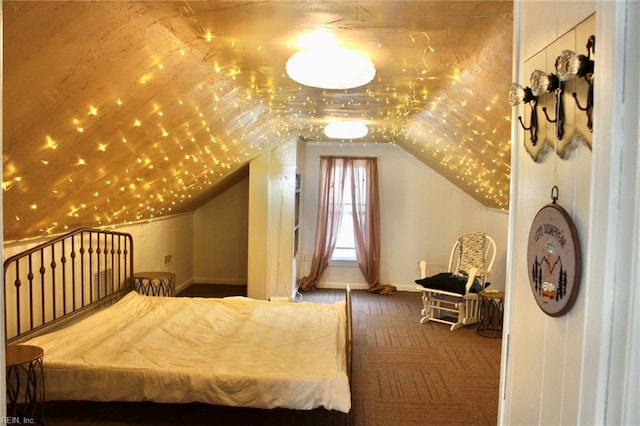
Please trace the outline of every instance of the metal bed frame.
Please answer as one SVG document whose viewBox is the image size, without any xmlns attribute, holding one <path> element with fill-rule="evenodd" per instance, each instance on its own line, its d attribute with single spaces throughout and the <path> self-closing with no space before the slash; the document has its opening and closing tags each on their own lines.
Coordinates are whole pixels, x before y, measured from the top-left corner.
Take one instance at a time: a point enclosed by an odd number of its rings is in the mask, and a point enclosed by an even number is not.
<svg viewBox="0 0 640 426">
<path fill-rule="evenodd" d="M 133 261 L 133 239 L 130 234 L 118 232 L 82 228 L 60 236 L 10 257 L 4 262 L 5 306 L 5 334 L 8 344 L 20 341 L 32 336 L 55 324 L 61 325 L 82 313 L 92 308 L 102 307 L 116 301 L 132 289 Z"/>
<path fill-rule="evenodd" d="M 134 274 L 133 257 L 133 237 L 127 233 L 86 228 L 80 228 L 33 247 L 8 258 L 4 263 L 5 317 L 5 335 L 7 344 L 16 343 L 63 326 L 96 310 L 112 304 L 133 289 Z M 345 293 L 346 309 L 346 340 L 345 344 L 347 372 L 350 388 L 352 383 L 352 362 L 353 342 L 352 301 L 351 288 L 347 284 Z M 351 411 L 345 415 L 345 425 L 352 424 L 353 418 Z"/>
</svg>

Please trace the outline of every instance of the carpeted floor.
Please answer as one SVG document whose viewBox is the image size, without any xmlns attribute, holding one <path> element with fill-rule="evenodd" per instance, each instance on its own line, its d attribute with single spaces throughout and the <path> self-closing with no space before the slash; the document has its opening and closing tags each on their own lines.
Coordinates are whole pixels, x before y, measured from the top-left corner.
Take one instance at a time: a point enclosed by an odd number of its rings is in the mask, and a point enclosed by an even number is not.
<svg viewBox="0 0 640 426">
<path fill-rule="evenodd" d="M 501 339 L 488 339 L 477 335 L 473 325 L 452 332 L 447 325 L 437 323 L 419 324 L 421 306 L 420 293 L 399 292 L 391 296 L 381 296 L 363 291 L 354 292 L 354 357 L 352 390 L 353 410 L 352 415 L 357 425 L 405 425 L 446 424 L 493 425 L 497 423 Z"/>
<path fill-rule="evenodd" d="M 392 425 L 496 425 L 497 419 L 501 340 L 477 336 L 474 325 L 451 332 L 446 325 L 434 323 L 419 324 L 421 306 L 420 293 L 400 292 L 390 296 L 382 296 L 364 291 L 353 291 L 354 344 L 351 421 L 355 425 L 375 426 Z M 261 410 L 226 408 L 199 404 L 107 403 L 66 403 L 54 402 L 46 404 L 45 417 L 47 425 L 92 425 L 96 426 L 135 425 L 330 425 L 343 423 L 343 416 L 321 410 L 309 413 L 286 410 Z M 246 287 L 195 284 L 182 291 L 178 296 L 220 297 L 226 295 L 244 295 Z M 345 298 L 342 290 L 318 290 L 302 294 L 302 300 L 328 304 Z"/>
</svg>

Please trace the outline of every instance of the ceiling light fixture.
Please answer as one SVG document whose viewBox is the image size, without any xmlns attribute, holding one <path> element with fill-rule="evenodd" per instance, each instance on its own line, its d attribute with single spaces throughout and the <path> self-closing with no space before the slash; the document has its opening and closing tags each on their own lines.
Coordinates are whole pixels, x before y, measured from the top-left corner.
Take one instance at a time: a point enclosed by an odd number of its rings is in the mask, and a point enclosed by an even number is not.
<svg viewBox="0 0 640 426">
<path fill-rule="evenodd" d="M 330 123 L 325 127 L 324 132 L 327 137 L 334 139 L 357 139 L 365 137 L 368 133 L 368 127 L 363 123 L 359 121 L 335 121 Z"/>
<path fill-rule="evenodd" d="M 362 86 L 372 81 L 376 73 L 375 66 L 367 56 L 357 51 L 341 47 L 327 47 L 323 48 L 313 48 L 302 50 L 291 56 L 286 65 L 286 71 L 290 78 L 299 83 L 307 86 L 325 89 L 349 89 Z"/>
</svg>

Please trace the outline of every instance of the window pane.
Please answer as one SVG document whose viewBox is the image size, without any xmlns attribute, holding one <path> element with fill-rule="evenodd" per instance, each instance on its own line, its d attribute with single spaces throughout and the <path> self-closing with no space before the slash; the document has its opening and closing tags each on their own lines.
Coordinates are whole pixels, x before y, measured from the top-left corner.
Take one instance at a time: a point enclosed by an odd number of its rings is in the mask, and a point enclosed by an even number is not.
<svg viewBox="0 0 640 426">
<path fill-rule="evenodd" d="M 338 232 L 336 247 L 355 247 L 354 242 L 353 222 L 351 209 L 351 205 L 345 205 L 340 228 Z"/>
<path fill-rule="evenodd" d="M 356 261 L 355 243 L 353 223 L 353 217 L 351 199 L 351 187 L 350 176 L 347 174 L 343 195 L 344 209 L 340 229 L 339 228 L 335 248 L 332 256 L 332 260 L 345 260 Z M 356 175 L 362 175 L 361 170 Z"/>
<path fill-rule="evenodd" d="M 339 248 L 336 247 L 334 250 L 331 261 L 332 260 L 354 261 L 356 260 L 356 256 L 355 249 L 351 249 Z"/>
<path fill-rule="evenodd" d="M 336 241 L 336 246 L 331 257 L 331 260 L 356 260 L 356 245 L 353 233 L 353 214 L 351 206 L 351 194 L 349 182 L 347 182 L 343 197 L 344 205 L 344 209 L 342 213 L 342 221 L 340 224 L 340 228 L 338 231 L 338 237 Z"/>
<path fill-rule="evenodd" d="M 355 243 L 351 204 L 344 204 L 344 209 L 340 228 L 339 230 L 335 248 L 332 256 L 332 260 L 356 260 Z"/>
</svg>

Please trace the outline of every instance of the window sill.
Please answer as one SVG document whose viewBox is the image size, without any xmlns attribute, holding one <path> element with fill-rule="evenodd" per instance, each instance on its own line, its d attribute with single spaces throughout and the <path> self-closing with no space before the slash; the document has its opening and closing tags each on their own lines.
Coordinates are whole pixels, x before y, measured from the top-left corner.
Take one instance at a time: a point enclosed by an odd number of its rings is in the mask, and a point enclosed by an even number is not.
<svg viewBox="0 0 640 426">
<path fill-rule="evenodd" d="M 332 259 L 329 263 L 328 267 L 358 267 L 358 264 L 356 260 L 343 260 Z"/>
</svg>

